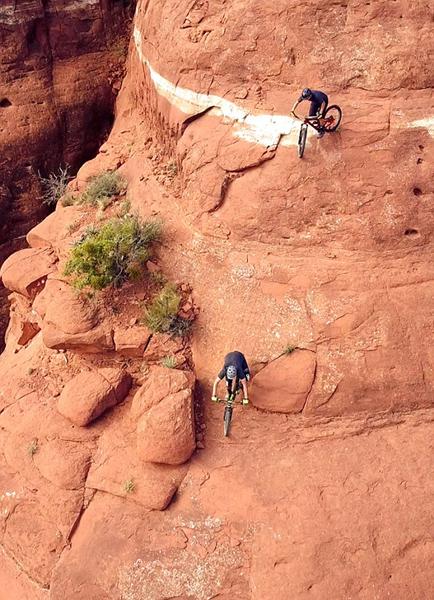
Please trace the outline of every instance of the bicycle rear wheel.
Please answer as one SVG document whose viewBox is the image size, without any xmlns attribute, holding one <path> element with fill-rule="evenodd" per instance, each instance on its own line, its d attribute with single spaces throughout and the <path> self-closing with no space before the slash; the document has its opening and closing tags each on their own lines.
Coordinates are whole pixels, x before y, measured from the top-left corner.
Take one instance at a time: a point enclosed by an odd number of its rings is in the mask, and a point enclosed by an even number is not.
<svg viewBox="0 0 434 600">
<path fill-rule="evenodd" d="M 225 407 L 224 416 L 224 436 L 227 437 L 229 433 L 230 426 L 232 415 L 232 410 L 233 410 L 231 406 L 227 406 Z"/>
<path fill-rule="evenodd" d="M 302 158 L 304 153 L 307 135 L 307 125 L 303 123 L 300 128 L 299 136 L 298 141 L 298 158 Z"/>
<path fill-rule="evenodd" d="M 325 131 L 330 132 L 336 131 L 340 124 L 342 117 L 342 112 L 341 108 L 337 105 L 330 105 L 324 114 L 324 118 L 326 121 L 323 126 Z"/>
</svg>

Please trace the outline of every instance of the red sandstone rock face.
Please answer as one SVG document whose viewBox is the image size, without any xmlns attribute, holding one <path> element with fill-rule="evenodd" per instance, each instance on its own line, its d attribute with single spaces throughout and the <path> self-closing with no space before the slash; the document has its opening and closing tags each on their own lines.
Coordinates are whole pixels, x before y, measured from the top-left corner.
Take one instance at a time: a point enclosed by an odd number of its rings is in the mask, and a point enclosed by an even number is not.
<svg viewBox="0 0 434 600">
<path fill-rule="evenodd" d="M 44 286 L 48 274 L 54 270 L 54 264 L 56 260 L 52 252 L 48 251 L 32 249 L 28 248 L 15 253 L 4 262 L 0 270 L 0 276 L 4 284 L 9 290 L 18 292 L 20 294 L 33 299 Z"/>
<path fill-rule="evenodd" d="M 209 383 L 218 371 L 222 355 L 238 346 L 258 369 L 279 357 L 288 344 L 314 352 L 317 371 L 303 411 L 316 414 L 334 414 L 432 404 L 434 383 L 429 320 L 434 276 L 431 263 L 433 223 L 430 206 L 434 197 L 432 173 L 432 74 L 427 57 L 433 28 L 425 20 L 426 2 L 371 8 L 352 3 L 342 8 L 326 1 L 312 13 L 312 7 L 280 5 L 253 1 L 242 7 L 210 2 L 186 6 L 175 14 L 153 2 L 139 5 L 135 25 L 135 48 L 120 108 L 134 100 L 151 131 L 158 130 L 169 160 L 177 161 L 181 174 L 173 191 L 181 205 L 179 216 L 188 222 L 190 234 L 177 224 L 174 205 L 167 211 L 149 175 L 137 181 L 144 164 L 133 158 L 122 167 L 134 183 L 134 197 L 151 196 L 156 207 L 172 222 L 183 245 L 172 273 L 191 281 L 203 309 L 193 341 L 195 365 L 200 379 Z M 288 117 L 290 107 L 305 85 L 324 90 L 343 107 L 344 118 L 339 132 L 319 140 L 310 137 L 304 160 L 298 160 L 295 145 L 299 124 Z M 180 31 L 163 62 L 155 50 L 169 30 Z M 404 46 L 400 43 L 403 21 L 407 27 Z M 144 215 L 150 212 L 137 201 L 136 206 Z M 417 36 L 417 51 L 408 35 Z M 170 270 L 174 255 L 163 266 Z"/>
<path fill-rule="evenodd" d="M 131 386 L 131 378 L 129 374 L 115 369 L 102 369 L 96 372 L 81 373 L 75 377 L 65 386 L 60 395 L 57 406 L 60 413 L 76 425 L 84 426 L 89 424 L 110 408 L 122 401 L 128 393 Z"/>
<path fill-rule="evenodd" d="M 195 434 L 191 377 L 182 371 L 160 367 L 154 367 L 146 381 L 133 400 L 132 413 L 138 419 L 137 430 L 137 449 L 139 458 L 145 462 L 160 463 L 171 465 L 181 464 L 190 458 L 195 448 Z"/>
<path fill-rule="evenodd" d="M 47 2 L 36 0 L 18 3 L 12 0 L 3 0 L 0 9 L 0 153 L 2 157 L 2 183 L 6 188 L 0 190 L 0 212 L 1 222 L 8 215 L 9 226 L 6 231 L 0 225 L 0 244 L 16 235 L 26 232 L 47 210 L 41 205 L 38 172 L 44 174 L 57 168 L 59 164 L 68 164 L 75 168 L 95 153 L 101 140 L 108 132 L 112 119 L 114 101 L 121 82 L 123 57 L 126 46 L 125 35 L 133 2 L 129 3 L 86 0 L 78 2 L 58 0 Z"/>
<path fill-rule="evenodd" d="M 290 354 L 276 359 L 261 370 L 252 380 L 250 397 L 255 407 L 269 411 L 287 413 L 297 413 L 303 410 L 312 387 L 315 375 L 316 364 L 315 353 L 307 350 L 295 350 Z"/>
<path fill-rule="evenodd" d="M 57 279 L 49 279 L 43 291 L 39 294 L 33 306 L 40 319 L 41 326 L 44 342 L 47 347 L 57 349 L 70 349 L 81 350 L 85 352 L 98 352 L 113 349 L 113 340 L 110 328 L 100 323 L 97 312 L 90 304 L 80 297 L 72 287 L 65 282 Z"/>
<path fill-rule="evenodd" d="M 10 588 L 11 600 L 23 600 L 33 579 L 38 587 L 32 598 L 44 597 L 40 586 L 50 586 L 50 600 L 158 600 L 173 597 L 203 600 L 212 596 L 238 600 L 357 598 L 429 598 L 433 588 L 432 507 L 432 407 L 434 383 L 432 229 L 432 128 L 431 9 L 425 2 L 350 4 L 224 3 L 166 3 L 140 2 L 127 79 L 118 104 L 118 121 L 100 156 L 83 167 L 74 185 L 79 189 L 88 175 L 117 166 L 128 179 L 132 210 L 144 217 L 160 215 L 166 232 L 158 263 L 172 281 L 189 281 L 201 310 L 193 331 L 193 361 L 205 405 L 199 453 L 182 466 L 150 463 L 146 461 L 181 462 L 192 452 L 191 376 L 152 366 L 149 371 L 133 356 L 121 356 L 130 322 L 122 322 L 72 296 L 69 286 L 52 275 L 34 300 L 14 301 L 16 314 L 0 364 L 0 542 L 8 556 L 0 580 L 18 564 L 25 591 Z M 113 368 L 114 361 L 126 363 L 140 386 L 135 395 L 86 428 L 75 427 L 57 413 L 56 399 L 74 375 L 90 369 Z M 324 89 L 344 107 L 344 120 L 338 134 L 309 142 L 304 160 L 298 161 L 293 143 L 299 126 L 285 121 L 291 103 L 305 84 Z M 244 351 L 255 375 L 250 389 L 254 406 L 235 408 L 230 438 L 222 437 L 222 407 L 206 405 L 211 385 L 226 352 L 236 347 Z M 83 207 L 60 208 L 27 237 L 31 246 L 51 249 L 61 263 L 88 216 Z M 146 361 L 187 354 L 182 343 L 164 336 L 153 336 L 144 350 Z M 17 341 L 33 310 L 42 331 L 22 345 Z M 99 328 L 108 334 L 110 353 L 99 353 L 106 347 L 87 333 Z M 133 353 L 140 353 L 144 340 L 133 340 Z M 289 345 L 298 349 L 286 358 L 281 355 Z M 190 121 L 208 105 L 218 107 Z M 224 115 L 222 99 L 234 102 Z M 172 103 L 181 90 L 185 104 Z M 46 345 L 71 349 L 60 353 Z M 266 126 L 253 126 L 260 115 Z"/>
</svg>

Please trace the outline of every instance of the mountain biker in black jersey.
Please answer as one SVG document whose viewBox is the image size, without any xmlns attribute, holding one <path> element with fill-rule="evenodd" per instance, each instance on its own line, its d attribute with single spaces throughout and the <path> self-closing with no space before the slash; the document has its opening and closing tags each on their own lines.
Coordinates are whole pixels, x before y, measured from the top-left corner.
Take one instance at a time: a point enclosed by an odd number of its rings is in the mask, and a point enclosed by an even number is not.
<svg viewBox="0 0 434 600">
<path fill-rule="evenodd" d="M 242 402 L 246 406 L 249 402 L 247 388 L 247 383 L 250 379 L 250 371 L 246 360 L 243 354 L 237 350 L 226 354 L 224 361 L 224 365 L 213 384 L 212 401 L 218 402 L 218 397 L 216 396 L 218 384 L 224 379 L 226 380 L 227 389 L 227 393 L 236 392 L 242 388 L 244 396 Z"/>
<path fill-rule="evenodd" d="M 308 118 L 319 119 L 320 124 L 326 110 L 328 105 L 328 96 L 324 92 L 305 88 L 302 92 L 300 97 L 295 103 L 292 108 L 291 113 L 294 114 L 294 112 L 299 103 L 305 100 L 309 100 L 311 103 Z M 325 130 L 321 130 L 317 133 L 317 137 L 321 137 L 325 134 Z"/>
</svg>

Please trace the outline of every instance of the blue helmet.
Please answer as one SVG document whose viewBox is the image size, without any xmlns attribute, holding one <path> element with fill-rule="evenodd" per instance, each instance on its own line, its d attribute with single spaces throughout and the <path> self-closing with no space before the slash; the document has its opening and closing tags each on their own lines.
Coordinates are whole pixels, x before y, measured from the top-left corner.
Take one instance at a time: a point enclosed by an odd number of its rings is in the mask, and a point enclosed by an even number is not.
<svg viewBox="0 0 434 600">
<path fill-rule="evenodd" d="M 310 99 L 312 96 L 312 90 L 308 88 L 304 88 L 306 89 L 303 89 L 301 96 L 304 99 Z"/>
<path fill-rule="evenodd" d="M 226 373 L 227 379 L 232 380 L 237 377 L 237 370 L 235 366 L 231 365 L 227 367 L 227 369 Z"/>
</svg>

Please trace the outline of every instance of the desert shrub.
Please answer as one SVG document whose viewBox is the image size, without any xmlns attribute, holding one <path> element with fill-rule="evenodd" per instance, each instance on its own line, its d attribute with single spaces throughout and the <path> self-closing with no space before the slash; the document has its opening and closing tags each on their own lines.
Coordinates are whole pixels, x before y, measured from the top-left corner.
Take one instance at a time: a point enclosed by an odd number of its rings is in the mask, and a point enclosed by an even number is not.
<svg viewBox="0 0 434 600">
<path fill-rule="evenodd" d="M 167 284 L 154 299 L 150 305 L 145 310 L 145 323 L 153 332 L 169 332 L 172 322 L 177 315 L 180 303 L 180 296 L 175 287 L 171 284 Z"/>
<path fill-rule="evenodd" d="M 180 316 L 175 316 L 172 320 L 169 331 L 175 335 L 180 337 L 184 337 L 190 332 L 192 325 L 192 321 L 188 319 L 184 318 Z"/>
<path fill-rule="evenodd" d="M 27 448 L 27 453 L 28 451 L 29 456 L 33 456 L 38 450 L 39 448 L 38 441 L 35 439 L 33 439 L 30 443 Z"/>
<path fill-rule="evenodd" d="M 289 344 L 285 347 L 284 353 L 287 355 L 291 354 L 296 348 L 296 346 Z"/>
<path fill-rule="evenodd" d="M 186 335 L 190 328 L 192 322 L 177 315 L 178 313 L 181 298 L 175 286 L 167 283 L 159 293 L 145 310 L 144 323 L 153 331 L 159 333 L 171 333 L 175 335 L 182 336 Z"/>
<path fill-rule="evenodd" d="M 177 361 L 175 356 L 168 355 L 162 358 L 161 362 L 162 366 L 172 369 L 176 368 L 177 364 Z"/>
<path fill-rule="evenodd" d="M 72 284 L 78 289 L 89 287 L 97 291 L 112 285 L 118 287 L 128 279 L 138 277 L 143 271 L 144 263 L 151 257 L 150 245 L 161 236 L 161 224 L 155 221 L 142 222 L 135 216 L 128 215 L 122 218 L 113 218 L 99 228 L 90 228 L 73 247 L 65 268 L 65 275 L 72 276 Z"/>
<path fill-rule="evenodd" d="M 71 178 L 68 165 L 64 168 L 60 167 L 57 172 L 52 172 L 46 178 L 39 175 L 39 179 L 42 185 L 44 194 L 43 197 L 43 202 L 50 206 L 55 206 L 60 199 L 65 194 L 67 187 L 67 185 Z"/>
<path fill-rule="evenodd" d="M 68 193 L 63 197 L 61 201 L 61 205 L 65 207 L 72 206 L 75 202 L 74 197 L 72 194 Z"/>
<path fill-rule="evenodd" d="M 86 189 L 81 195 L 79 201 L 83 203 L 102 206 L 104 209 L 108 206 L 112 198 L 124 192 L 126 188 L 126 183 L 122 176 L 118 173 L 114 171 L 107 171 L 91 178 Z"/>
<path fill-rule="evenodd" d="M 123 489 L 126 494 L 129 494 L 135 491 L 136 487 L 136 485 L 133 479 L 129 479 L 123 482 Z"/>
</svg>

